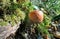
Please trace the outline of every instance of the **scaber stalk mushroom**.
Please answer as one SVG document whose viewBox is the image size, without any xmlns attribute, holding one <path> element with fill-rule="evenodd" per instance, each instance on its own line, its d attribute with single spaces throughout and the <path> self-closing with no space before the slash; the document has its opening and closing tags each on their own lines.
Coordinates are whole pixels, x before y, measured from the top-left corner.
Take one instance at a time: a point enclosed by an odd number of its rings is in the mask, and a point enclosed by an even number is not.
<svg viewBox="0 0 60 39">
<path fill-rule="evenodd" d="M 37 27 L 39 23 L 43 22 L 44 16 L 43 12 L 40 10 L 34 10 L 30 12 L 28 16 L 29 16 L 29 18 L 33 23 L 34 25 L 36 22 Z M 45 39 L 50 39 L 47 35 L 47 34 L 43 36 L 44 38 Z M 35 28 L 36 28 L 36 27 L 35 26 Z"/>
<path fill-rule="evenodd" d="M 37 27 L 39 23 L 43 21 L 43 12 L 39 10 L 35 10 L 31 11 L 28 15 L 30 20 L 33 24 L 33 29 L 32 30 Z M 36 23 L 37 26 L 35 26 Z"/>
</svg>

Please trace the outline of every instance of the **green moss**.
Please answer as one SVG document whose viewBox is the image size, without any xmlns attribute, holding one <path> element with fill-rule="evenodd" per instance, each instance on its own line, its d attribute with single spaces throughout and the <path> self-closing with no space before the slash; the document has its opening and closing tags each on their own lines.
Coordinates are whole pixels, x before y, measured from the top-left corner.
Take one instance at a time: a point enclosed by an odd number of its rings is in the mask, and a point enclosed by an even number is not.
<svg viewBox="0 0 60 39">
<path fill-rule="evenodd" d="M 40 33 L 49 35 L 48 28 L 46 27 L 49 27 L 50 22 L 51 24 L 51 19 L 45 14 L 44 13 L 44 19 L 42 23 L 41 21 L 40 25 L 39 23 L 37 27 L 38 27 L 38 30 Z"/>
<path fill-rule="evenodd" d="M 29 0 L 18 0 L 17 3 L 22 4 L 23 3 L 27 3 L 31 1 Z"/>
<path fill-rule="evenodd" d="M 15 12 L 17 16 L 18 17 L 22 20 L 24 20 L 25 16 L 25 13 L 18 8 L 15 10 Z"/>
<path fill-rule="evenodd" d="M 11 11 L 11 15 L 9 11 L 8 15 L 6 12 L 3 16 L 3 21 L 1 22 L 0 23 L 1 26 L 4 26 L 8 24 L 9 23 L 13 26 L 22 20 L 24 20 L 25 16 L 25 13 L 18 8 L 15 9 L 17 10 Z"/>
<path fill-rule="evenodd" d="M 8 23 L 4 21 L 0 21 L 0 26 L 7 26 Z"/>
</svg>

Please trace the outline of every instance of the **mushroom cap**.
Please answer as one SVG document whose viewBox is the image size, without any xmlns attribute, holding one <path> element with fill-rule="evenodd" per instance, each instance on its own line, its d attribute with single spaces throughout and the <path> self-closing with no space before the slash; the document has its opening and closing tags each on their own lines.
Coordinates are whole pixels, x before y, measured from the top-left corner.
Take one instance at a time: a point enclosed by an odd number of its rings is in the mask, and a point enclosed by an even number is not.
<svg viewBox="0 0 60 39">
<path fill-rule="evenodd" d="M 29 18 L 32 22 L 37 23 L 39 23 L 43 21 L 43 12 L 39 10 L 35 10 L 29 13 Z"/>
</svg>

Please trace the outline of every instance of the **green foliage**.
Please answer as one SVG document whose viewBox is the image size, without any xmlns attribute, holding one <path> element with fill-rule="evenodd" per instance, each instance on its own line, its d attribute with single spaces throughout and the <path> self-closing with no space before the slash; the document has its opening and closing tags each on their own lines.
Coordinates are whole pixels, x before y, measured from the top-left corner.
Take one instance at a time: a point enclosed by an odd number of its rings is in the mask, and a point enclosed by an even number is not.
<svg viewBox="0 0 60 39">
<path fill-rule="evenodd" d="M 38 26 L 38 31 L 42 33 L 43 34 L 48 34 L 49 36 L 48 28 L 46 28 L 50 26 L 48 25 L 52 22 L 51 21 L 46 14 L 44 14 L 44 18 L 43 22 L 41 22 Z"/>
<path fill-rule="evenodd" d="M 11 3 L 11 5 L 9 7 L 10 10 L 14 10 L 19 7 L 18 6 L 16 3 L 15 3 Z"/>
<path fill-rule="evenodd" d="M 1 11 L 0 12 L 2 12 L 3 16 L 1 14 L 0 19 L 2 19 L 4 21 L 0 22 L 0 24 L 1 26 L 5 26 L 5 24 L 8 25 L 8 23 L 11 24 L 13 26 L 22 20 L 24 20 L 25 17 L 25 13 L 22 10 L 20 10 L 20 7 L 18 6 L 19 4 L 16 4 L 16 3 L 11 3 L 11 5 L 10 6 L 5 6 L 5 8 L 2 7 L 4 9 Z M 2 12 L 3 11 L 3 12 Z"/>
<path fill-rule="evenodd" d="M 50 22 L 51 24 L 51 19 L 45 14 L 44 13 L 44 18 L 43 22 L 45 26 L 49 26 Z"/>
<path fill-rule="evenodd" d="M 33 4 L 38 6 L 39 7 L 41 8 L 39 9 L 44 8 L 47 12 L 48 14 L 49 12 L 50 17 L 53 17 L 59 14 L 60 14 L 60 0 L 33 0 L 32 2 Z"/>
<path fill-rule="evenodd" d="M 17 3 L 21 4 L 25 3 L 29 3 L 31 1 L 29 0 L 17 0 Z"/>
<path fill-rule="evenodd" d="M 21 10 L 24 11 L 26 16 L 24 22 L 25 20 L 26 24 L 28 23 L 29 19 L 28 14 L 33 10 L 34 10 L 33 6 L 31 2 L 25 3 L 27 2 L 25 2 L 21 4 L 21 7 L 22 5 Z"/>
<path fill-rule="evenodd" d="M 15 14 L 16 14 L 18 18 L 19 16 L 21 20 L 24 20 L 25 16 L 25 13 L 18 8 L 15 10 Z"/>
<path fill-rule="evenodd" d="M 4 21 L 0 21 L 0 26 L 7 26 L 8 23 Z"/>
</svg>

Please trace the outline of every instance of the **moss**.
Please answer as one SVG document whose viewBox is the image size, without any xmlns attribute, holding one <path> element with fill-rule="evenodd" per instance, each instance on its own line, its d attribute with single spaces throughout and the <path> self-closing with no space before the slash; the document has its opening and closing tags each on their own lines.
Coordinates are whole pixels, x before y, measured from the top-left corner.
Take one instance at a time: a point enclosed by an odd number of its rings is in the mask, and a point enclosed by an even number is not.
<svg viewBox="0 0 60 39">
<path fill-rule="evenodd" d="M 8 13 L 7 15 L 6 11 L 4 15 L 3 13 L 3 19 L 2 20 L 4 21 L 0 22 L 1 27 L 2 26 L 4 26 L 8 24 L 9 23 L 13 26 L 22 20 L 24 20 L 25 16 L 25 13 L 18 8 L 15 8 L 17 9 L 13 12 L 10 13 L 12 14 Z"/>
<path fill-rule="evenodd" d="M 24 20 L 25 16 L 25 13 L 18 8 L 15 10 L 16 15 L 22 19 L 20 20 Z"/>
<path fill-rule="evenodd" d="M 21 4 L 25 2 L 26 3 L 31 1 L 29 0 L 17 0 L 17 3 Z"/>
<path fill-rule="evenodd" d="M 0 21 L 0 26 L 7 26 L 8 23 L 4 21 Z"/>
</svg>

